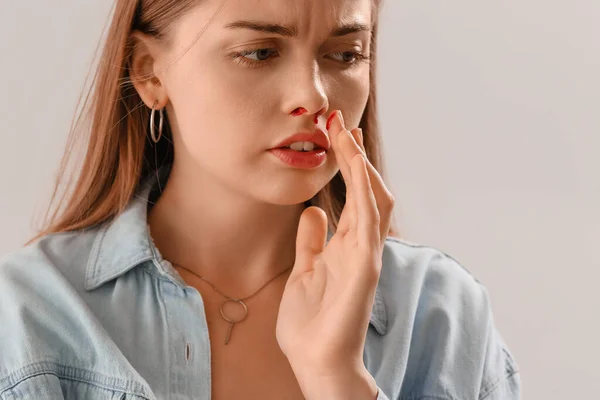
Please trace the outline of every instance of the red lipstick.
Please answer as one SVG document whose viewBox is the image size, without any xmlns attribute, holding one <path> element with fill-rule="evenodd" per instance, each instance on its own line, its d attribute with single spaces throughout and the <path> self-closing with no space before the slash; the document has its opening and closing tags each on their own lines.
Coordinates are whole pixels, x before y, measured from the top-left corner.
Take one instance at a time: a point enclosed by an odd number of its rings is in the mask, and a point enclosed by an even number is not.
<svg viewBox="0 0 600 400">
<path fill-rule="evenodd" d="M 327 153 L 331 146 L 327 135 L 318 128 L 314 133 L 298 133 L 289 137 L 281 142 L 273 148 L 268 150 L 284 163 L 295 168 L 304 169 L 312 169 L 320 166 L 326 161 Z M 294 150 L 287 146 L 297 142 L 310 142 L 314 144 L 314 149 L 309 151 L 299 150 Z"/>
<path fill-rule="evenodd" d="M 298 142 L 310 142 L 314 144 L 316 148 L 327 150 L 331 147 L 329 139 L 325 133 L 322 130 L 318 129 L 312 133 L 304 132 L 298 133 L 291 136 L 284 140 L 273 148 L 278 148 L 287 147 L 293 143 Z"/>
</svg>

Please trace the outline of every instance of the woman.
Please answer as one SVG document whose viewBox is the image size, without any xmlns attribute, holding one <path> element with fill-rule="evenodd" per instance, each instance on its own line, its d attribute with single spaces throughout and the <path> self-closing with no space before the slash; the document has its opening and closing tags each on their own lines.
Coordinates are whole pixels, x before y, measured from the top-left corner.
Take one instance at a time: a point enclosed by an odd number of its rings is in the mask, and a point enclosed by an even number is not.
<svg viewBox="0 0 600 400">
<path fill-rule="evenodd" d="M 380 0 L 137 0 L 118 0 L 88 105 L 91 136 L 81 172 L 71 193 L 43 230 L 24 247 L 2 258 L 0 273 L 0 399 L 209 399 L 519 399 L 520 384 L 516 366 L 494 324 L 487 291 L 462 266 L 441 251 L 401 241 L 391 223 L 394 200 L 382 179 L 375 90 L 375 51 Z"/>
</svg>

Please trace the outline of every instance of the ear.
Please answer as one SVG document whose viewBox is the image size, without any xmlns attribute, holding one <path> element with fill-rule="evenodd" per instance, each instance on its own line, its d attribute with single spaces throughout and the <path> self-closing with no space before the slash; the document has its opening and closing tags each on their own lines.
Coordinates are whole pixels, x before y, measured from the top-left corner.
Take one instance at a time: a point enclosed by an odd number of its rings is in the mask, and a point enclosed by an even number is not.
<svg viewBox="0 0 600 400">
<path fill-rule="evenodd" d="M 138 31 L 132 33 L 133 51 L 130 61 L 129 70 L 131 82 L 148 108 L 162 109 L 168 101 L 168 98 L 163 80 L 165 76 L 160 72 L 164 70 L 161 65 L 161 48 L 155 38 Z"/>
</svg>

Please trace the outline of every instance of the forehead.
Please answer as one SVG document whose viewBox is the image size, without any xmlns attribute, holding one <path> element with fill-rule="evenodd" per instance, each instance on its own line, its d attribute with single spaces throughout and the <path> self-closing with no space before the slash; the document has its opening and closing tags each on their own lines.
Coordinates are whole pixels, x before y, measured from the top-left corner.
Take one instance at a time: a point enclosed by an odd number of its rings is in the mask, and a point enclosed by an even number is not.
<svg viewBox="0 0 600 400">
<path fill-rule="evenodd" d="M 224 28 L 228 24 L 238 21 L 255 21 L 283 25 L 295 28 L 299 36 L 318 34 L 328 32 L 340 25 L 351 23 L 367 25 L 372 25 L 371 17 L 374 0 L 209 0 L 202 3 L 185 18 L 188 28 L 198 28 L 208 23 L 211 30 Z"/>
<path fill-rule="evenodd" d="M 355 14 L 360 14 L 366 17 L 370 15 L 373 0 L 213 0 L 214 2 L 224 4 L 224 13 L 232 15 L 243 16 L 249 13 L 254 16 L 271 16 L 286 17 L 290 19 L 306 18 L 313 19 L 318 19 L 323 16 L 335 15 L 336 16 L 345 16 Z"/>
</svg>

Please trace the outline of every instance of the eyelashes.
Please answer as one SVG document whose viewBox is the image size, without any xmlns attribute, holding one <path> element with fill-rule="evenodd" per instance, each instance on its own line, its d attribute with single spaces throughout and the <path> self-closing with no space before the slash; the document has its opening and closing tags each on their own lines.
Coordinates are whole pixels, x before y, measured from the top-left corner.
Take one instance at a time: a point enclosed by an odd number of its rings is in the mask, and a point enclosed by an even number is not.
<svg viewBox="0 0 600 400">
<path fill-rule="evenodd" d="M 256 48 L 254 49 L 245 50 L 238 52 L 232 53 L 231 56 L 238 64 L 242 64 L 249 67 L 253 68 L 267 66 L 273 62 L 273 58 L 263 59 L 254 60 L 246 57 L 250 55 L 255 55 L 258 57 L 265 56 L 265 51 L 267 51 L 267 57 L 277 53 L 277 51 L 273 49 L 267 48 Z"/>
<path fill-rule="evenodd" d="M 268 48 L 255 48 L 232 53 L 230 57 L 236 62 L 250 68 L 259 68 L 268 66 L 274 62 L 274 59 L 279 56 L 276 49 Z M 347 68 L 355 66 L 363 62 L 369 62 L 370 58 L 369 56 L 359 51 L 347 51 L 345 52 L 341 52 L 329 53 L 332 55 L 342 55 L 342 60 L 338 62 L 342 65 Z M 259 59 L 251 59 L 246 56 L 256 55 Z M 350 60 L 345 59 L 346 56 L 351 56 Z M 270 57 L 273 55 L 278 55 L 275 57 Z"/>
</svg>

